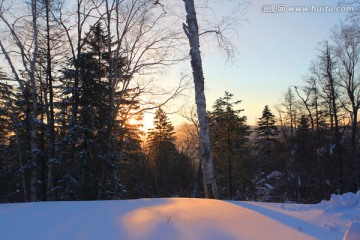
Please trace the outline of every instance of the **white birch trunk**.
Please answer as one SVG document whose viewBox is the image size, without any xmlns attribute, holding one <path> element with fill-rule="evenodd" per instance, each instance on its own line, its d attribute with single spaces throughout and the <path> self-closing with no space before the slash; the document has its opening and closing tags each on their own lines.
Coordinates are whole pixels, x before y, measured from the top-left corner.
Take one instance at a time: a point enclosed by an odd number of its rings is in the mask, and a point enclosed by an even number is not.
<svg viewBox="0 0 360 240">
<path fill-rule="evenodd" d="M 193 72 L 193 78 L 195 86 L 195 98 L 199 123 L 200 133 L 200 157 L 202 166 L 205 195 L 208 198 L 213 198 L 217 197 L 217 190 L 215 177 L 213 160 L 211 151 L 211 147 L 209 127 L 206 109 L 206 100 L 204 90 L 204 75 L 203 73 L 199 39 L 198 27 L 195 8 L 194 4 L 194 0 L 184 0 L 187 15 L 186 17 L 187 25 L 184 24 L 184 30 L 188 38 L 190 46 L 191 64 Z"/>
<path fill-rule="evenodd" d="M 39 150 L 37 144 L 37 135 L 36 131 L 37 117 L 37 96 L 36 85 L 35 72 L 35 68 L 38 52 L 38 40 L 37 17 L 37 0 L 32 0 L 31 2 L 32 16 L 34 48 L 33 50 L 31 63 L 30 74 L 29 72 L 30 78 L 31 89 L 32 95 L 31 93 L 33 103 L 32 104 L 32 110 L 30 129 L 30 141 L 31 169 L 30 192 L 30 201 L 38 201 L 37 184 L 37 174 L 38 152 Z"/>
<path fill-rule="evenodd" d="M 55 157 L 55 141 L 54 118 L 54 104 L 53 100 L 54 96 L 53 84 L 52 67 L 51 44 L 51 40 L 50 33 L 51 30 L 50 25 L 50 0 L 45 0 L 46 8 L 45 7 L 46 13 L 46 29 L 47 57 L 46 55 L 47 61 L 47 66 L 46 73 L 49 95 L 49 106 L 47 109 L 48 127 L 49 137 L 48 141 L 49 149 L 48 165 L 47 178 L 47 192 L 49 193 L 52 189 L 54 185 L 54 167 L 52 162 Z M 46 199 L 50 201 L 49 196 L 46 196 Z M 47 96 L 44 97 L 47 98 Z"/>
</svg>

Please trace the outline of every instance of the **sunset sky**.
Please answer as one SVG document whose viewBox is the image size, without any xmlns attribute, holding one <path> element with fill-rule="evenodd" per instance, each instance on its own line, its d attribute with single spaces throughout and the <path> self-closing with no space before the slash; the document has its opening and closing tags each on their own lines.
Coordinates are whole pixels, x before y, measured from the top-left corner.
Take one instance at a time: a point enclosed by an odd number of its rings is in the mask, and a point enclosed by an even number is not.
<svg viewBox="0 0 360 240">
<path fill-rule="evenodd" d="M 237 33 L 231 36 L 237 48 L 238 53 L 235 62 L 227 64 L 225 58 L 205 42 L 201 47 L 203 55 L 203 63 L 206 85 L 206 94 L 209 111 L 217 98 L 224 96 L 225 91 L 233 93 L 235 100 L 242 100 L 240 107 L 246 110 L 242 113 L 248 117 L 248 124 L 254 125 L 257 117 L 259 118 L 265 105 L 269 105 L 275 115 L 274 105 L 278 104 L 289 86 L 302 84 L 303 76 L 307 74 L 311 61 L 315 59 L 318 53 L 319 42 L 330 39 L 332 29 L 347 17 L 350 12 L 290 12 L 289 8 L 292 6 L 337 7 L 336 1 L 324 0 L 259 0 L 252 1 L 252 5 L 245 14 L 239 13 L 242 20 L 236 27 Z M 265 6 L 274 5 L 285 6 L 285 12 L 279 13 L 265 13 L 261 11 Z M 216 12 L 225 15 L 230 7 L 224 1 L 223 5 L 216 5 Z M 182 119 L 174 113 L 170 117 L 175 125 L 180 123 Z M 192 105 L 194 99 L 192 91 L 186 99 L 186 104 Z M 181 67 L 190 67 L 190 63 L 185 63 Z M 167 109 L 172 109 L 174 104 Z"/>
</svg>

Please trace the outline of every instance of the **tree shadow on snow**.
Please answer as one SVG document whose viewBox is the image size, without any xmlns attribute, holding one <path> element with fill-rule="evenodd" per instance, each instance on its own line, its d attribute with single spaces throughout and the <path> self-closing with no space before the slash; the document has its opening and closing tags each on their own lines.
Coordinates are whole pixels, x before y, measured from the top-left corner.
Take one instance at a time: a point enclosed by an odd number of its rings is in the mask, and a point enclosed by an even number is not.
<svg viewBox="0 0 360 240">
<path fill-rule="evenodd" d="M 343 233 L 338 232 L 316 225 L 310 223 L 292 216 L 285 214 L 263 207 L 253 204 L 249 202 L 241 202 L 229 201 L 229 203 L 246 208 L 268 217 L 281 223 L 304 233 L 318 239 L 335 240 L 342 239 Z"/>
</svg>

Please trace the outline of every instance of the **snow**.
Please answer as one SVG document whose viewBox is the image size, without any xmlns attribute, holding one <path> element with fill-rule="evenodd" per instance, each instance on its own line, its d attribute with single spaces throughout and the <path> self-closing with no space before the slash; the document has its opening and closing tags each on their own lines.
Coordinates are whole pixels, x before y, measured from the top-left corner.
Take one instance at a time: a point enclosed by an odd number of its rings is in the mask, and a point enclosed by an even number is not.
<svg viewBox="0 0 360 240">
<path fill-rule="evenodd" d="M 273 178 L 279 177 L 283 174 L 281 172 L 277 171 L 273 171 L 272 173 L 268 175 L 264 178 L 259 180 L 257 183 L 258 184 L 260 184 L 264 182 Z M 263 172 L 262 174 L 264 174 Z"/>
<path fill-rule="evenodd" d="M 268 189 L 273 190 L 275 188 L 273 186 L 267 183 L 264 184 Z"/>
<path fill-rule="evenodd" d="M 321 147 L 323 148 L 318 148 L 317 151 L 317 155 L 320 157 L 324 155 L 324 153 L 328 152 L 327 151 L 325 147 Z"/>
<path fill-rule="evenodd" d="M 345 206 L 346 206 L 350 207 L 355 205 L 359 203 L 359 199 L 358 195 L 357 195 L 354 193 L 349 192 L 349 193 L 344 194 L 340 197 L 342 205 Z"/>
<path fill-rule="evenodd" d="M 275 171 L 273 172 L 266 177 L 267 179 L 276 178 L 274 177 L 279 177 L 283 174 L 282 173 L 278 171 Z"/>
<path fill-rule="evenodd" d="M 269 240 L 273 239 L 282 240 L 307 240 L 314 239 L 337 240 L 360 240 L 360 207 L 359 202 L 360 192 L 340 195 L 332 195 L 330 200 L 315 204 L 266 203 L 254 202 L 227 201 L 203 199 L 175 198 L 127 200 L 110 201 L 46 202 L 28 203 L 0 204 L 0 239 L 20 240 L 25 239 L 48 240 L 65 240 L 69 239 L 82 240 L 102 239 L 107 240 L 115 239 L 132 240 L 178 240 L 236 240 Z"/>
<path fill-rule="evenodd" d="M 336 144 L 332 144 L 331 146 L 330 144 L 330 156 L 333 156 L 334 152 L 335 147 L 336 149 Z"/>
</svg>

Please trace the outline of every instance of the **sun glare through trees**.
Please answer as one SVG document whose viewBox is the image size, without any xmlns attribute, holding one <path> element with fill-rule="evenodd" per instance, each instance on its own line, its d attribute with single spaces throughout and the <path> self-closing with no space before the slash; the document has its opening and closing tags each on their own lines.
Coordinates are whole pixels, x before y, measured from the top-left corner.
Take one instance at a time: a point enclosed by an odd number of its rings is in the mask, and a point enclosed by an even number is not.
<svg viewBox="0 0 360 240">
<path fill-rule="evenodd" d="M 310 203 L 317 202 L 335 193 L 356 192 L 360 187 L 360 155 L 359 146 L 360 69 L 359 2 L 343 3 L 355 7 L 352 13 L 300 13 L 287 12 L 268 14 L 269 8 L 238 1 L 183 1 L 121 0 L 101 1 L 62 0 L 44 1 L 0 0 L 0 202 L 15 202 L 69 200 L 92 200 L 173 197 L 200 197 L 239 200 Z M 328 23 L 328 17 L 337 22 L 329 33 L 322 36 L 314 28 Z M 248 102 L 258 105 L 250 111 L 256 111 L 257 120 L 253 123 L 254 116 L 248 117 Z M 257 27 L 265 22 L 278 23 L 271 30 Z M 302 23 L 321 15 L 324 19 L 306 26 Z M 282 29 L 286 29 L 289 34 L 275 34 Z M 285 76 L 290 82 L 276 81 Z M 282 43 L 283 39 L 291 39 L 290 44 Z M 246 13 L 252 18 L 245 22 Z M 237 39 L 245 39 L 240 45 Z M 232 66 L 222 67 L 226 62 Z M 301 63 L 306 58 L 306 67 Z"/>
</svg>

